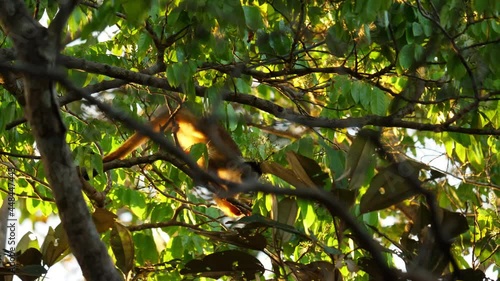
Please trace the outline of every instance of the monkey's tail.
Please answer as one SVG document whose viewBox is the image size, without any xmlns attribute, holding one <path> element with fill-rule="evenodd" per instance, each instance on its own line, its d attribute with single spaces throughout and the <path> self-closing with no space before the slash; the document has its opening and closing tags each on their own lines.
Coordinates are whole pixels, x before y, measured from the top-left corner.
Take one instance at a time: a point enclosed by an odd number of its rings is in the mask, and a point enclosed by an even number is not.
<svg viewBox="0 0 500 281">
<path fill-rule="evenodd" d="M 132 152 L 138 147 L 145 143 L 149 138 L 138 133 L 135 133 L 122 144 L 118 149 L 107 155 L 103 158 L 103 162 L 107 162 L 112 161 L 116 159 L 122 159 Z M 172 115 L 168 109 L 164 108 L 166 109 L 161 109 L 158 116 L 152 120 L 151 120 L 150 124 L 155 132 L 159 132 L 160 130 L 164 129 L 171 120 Z"/>
<path fill-rule="evenodd" d="M 117 149 L 103 158 L 103 162 L 107 162 L 112 161 L 116 159 L 122 159 L 133 151 L 139 146 L 146 142 L 147 138 L 140 134 L 136 133 L 129 138 Z"/>
</svg>

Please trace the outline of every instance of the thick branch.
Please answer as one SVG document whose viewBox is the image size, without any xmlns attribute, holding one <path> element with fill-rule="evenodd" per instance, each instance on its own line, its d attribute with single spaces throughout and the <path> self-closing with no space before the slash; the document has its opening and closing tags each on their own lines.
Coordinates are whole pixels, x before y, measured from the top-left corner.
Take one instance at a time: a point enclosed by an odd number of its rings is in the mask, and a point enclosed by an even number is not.
<svg viewBox="0 0 500 281">
<path fill-rule="evenodd" d="M 442 132 L 443 131 L 477 135 L 500 135 L 500 130 L 496 129 L 486 129 L 466 128 L 454 126 L 444 126 L 441 124 L 433 124 L 407 121 L 403 119 L 390 116 L 384 116 L 370 115 L 362 117 L 352 117 L 341 119 L 332 119 L 321 117 L 315 117 L 302 115 L 291 110 L 287 109 L 267 100 L 261 99 L 251 95 L 243 94 L 228 91 L 222 94 L 223 100 L 235 102 L 252 106 L 280 118 L 311 127 L 332 128 L 332 129 L 343 128 L 371 126 L 407 128 L 421 131 Z M 198 87 L 201 93 L 205 90 Z"/>
<path fill-rule="evenodd" d="M 409 121 L 393 116 L 382 116 L 370 115 L 362 117 L 352 117 L 341 119 L 330 119 L 322 117 L 317 117 L 305 116 L 294 111 L 278 105 L 270 101 L 247 94 L 233 92 L 228 90 L 220 94 L 223 100 L 249 105 L 271 114 L 277 117 L 311 127 L 331 128 L 333 129 L 340 128 L 361 127 L 368 126 L 393 127 L 413 129 L 421 131 L 442 132 L 453 132 L 477 135 L 500 135 L 500 130 L 494 129 L 467 128 L 455 126 L 450 126 L 446 123 L 440 124 L 433 124 Z M 157 64 L 141 72 L 136 72 L 108 65 L 65 56 L 60 56 L 58 62 L 66 67 L 80 69 L 85 71 L 104 75 L 118 79 L 104 82 L 84 88 L 84 93 L 89 94 L 104 89 L 121 86 L 128 83 L 136 83 L 141 85 L 154 87 L 178 93 L 183 93 L 181 88 L 173 87 L 168 83 L 167 79 L 157 77 L 150 75 L 161 70 L 165 66 L 162 64 Z M 81 99 L 81 96 L 72 94 L 62 98 L 61 103 L 66 104 Z M 196 86 L 196 94 L 202 97 L 206 96 L 207 88 L 202 86 Z M 5 127 L 8 129 L 22 122 L 19 120 Z M 13 69 L 13 67 L 4 64 L 2 67 Z"/>
<path fill-rule="evenodd" d="M 398 280 L 396 272 L 388 266 L 386 261 L 382 254 L 381 246 L 365 231 L 351 214 L 349 214 L 348 209 L 343 202 L 340 201 L 329 193 L 319 188 L 306 188 L 296 187 L 296 189 L 280 188 L 269 185 L 256 182 L 250 182 L 234 186 L 230 189 L 236 193 L 240 192 L 244 193 L 251 192 L 262 192 L 271 194 L 296 196 L 300 198 L 317 201 L 327 208 L 331 215 L 339 217 L 350 229 L 360 245 L 370 253 L 374 261 L 377 265 L 385 279 L 383 280 Z"/>
<path fill-rule="evenodd" d="M 32 19 L 22 1 L 18 0 L 0 0 L 0 23 L 3 29 L 14 42 L 18 60 L 25 64 L 38 66 L 40 71 L 37 76 L 32 73 L 23 73 L 25 90 L 26 104 L 25 113 L 30 125 L 42 158 L 46 175 L 54 194 L 62 223 L 67 235 L 71 249 L 78 261 L 86 280 L 121 280 L 92 221 L 81 191 L 81 184 L 78 178 L 69 147 L 65 140 L 66 130 L 61 118 L 52 80 L 40 75 L 53 69 L 57 55 L 57 42 L 49 41 L 48 30 Z"/>
<path fill-rule="evenodd" d="M 70 16 L 72 12 L 78 3 L 78 0 L 65 0 L 60 2 L 59 11 L 53 20 L 48 28 L 49 35 L 48 39 L 54 43 L 59 49 L 61 41 L 62 33 L 66 26 L 66 23 Z"/>
<path fill-rule="evenodd" d="M 363 127 L 368 125 L 386 127 L 396 127 L 413 129 L 421 131 L 443 132 L 444 131 L 480 135 L 500 135 L 500 130 L 492 129 L 485 129 L 465 128 L 454 126 L 447 126 L 450 124 L 432 124 L 407 121 L 399 118 L 386 116 L 376 116 L 374 115 L 356 118 L 334 119 L 320 118 L 305 116 L 291 110 L 282 107 L 270 101 L 259 98 L 249 94 L 237 93 L 231 91 L 227 91 L 220 94 L 223 100 L 249 105 L 258 108 L 279 118 L 286 119 L 304 125 L 312 127 L 335 128 Z M 88 72 L 100 74 L 147 86 L 163 89 L 174 92 L 183 93 L 182 89 L 170 86 L 167 79 L 155 77 L 144 73 L 139 73 L 116 67 L 65 56 L 61 56 L 59 62 L 69 68 L 74 68 L 81 69 Z M 321 69 L 324 71 L 353 74 L 347 68 L 341 67 L 333 68 Z M 196 92 L 198 96 L 206 96 L 207 87 L 196 86 Z M 304 69 L 297 72 L 309 73 L 310 69 Z M 265 75 L 259 71 L 258 75 Z M 279 74 L 273 72 L 273 76 Z"/>
</svg>

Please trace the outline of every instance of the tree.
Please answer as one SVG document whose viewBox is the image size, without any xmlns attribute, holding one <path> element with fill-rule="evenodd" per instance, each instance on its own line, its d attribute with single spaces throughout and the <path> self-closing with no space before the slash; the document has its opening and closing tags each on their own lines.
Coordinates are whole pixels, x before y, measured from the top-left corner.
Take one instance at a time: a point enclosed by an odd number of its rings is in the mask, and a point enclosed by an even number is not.
<svg viewBox="0 0 500 281">
<path fill-rule="evenodd" d="M 337 1 L 235 1 L 63 1 L 0 1 L 1 46 L 0 50 L 1 102 L 0 169 L 4 204 L 14 196 L 25 220 L 57 213 L 62 225 L 50 230 L 41 247 L 24 236 L 17 246 L 17 263 L 4 263 L 3 274 L 16 274 L 24 280 L 34 280 L 71 251 L 88 280 L 174 280 L 201 277 L 235 279 L 262 279 L 319 280 L 484 280 L 487 267 L 499 272 L 500 140 L 500 136 L 499 21 L 500 2 L 491 0 L 457 1 L 387 1 L 377 0 Z M 182 104 L 226 127 L 247 158 L 259 162 L 264 175 L 260 181 L 235 184 L 235 191 L 251 202 L 252 214 L 231 223 L 208 201 L 193 193 L 193 174 L 214 181 L 220 180 L 192 163 L 208 153 L 203 146 L 194 147 L 188 156 L 176 147 L 170 136 L 155 133 L 144 123 L 158 107 L 168 105 L 174 108 Z M 123 142 L 135 130 L 154 140 L 127 159 L 102 164 L 102 157 Z M 258 258 L 264 256 L 271 262 L 266 271 Z M 5 186 L 16 183 L 12 194 Z M 107 34 L 111 27 L 118 27 L 117 33 Z M 38 23 L 48 18 L 48 28 Z"/>
</svg>

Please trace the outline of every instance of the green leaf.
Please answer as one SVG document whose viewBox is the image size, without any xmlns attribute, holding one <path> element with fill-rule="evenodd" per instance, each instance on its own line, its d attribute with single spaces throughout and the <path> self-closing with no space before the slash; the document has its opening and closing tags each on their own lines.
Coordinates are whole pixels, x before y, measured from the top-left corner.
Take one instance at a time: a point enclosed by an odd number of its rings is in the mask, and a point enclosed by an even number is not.
<svg viewBox="0 0 500 281">
<path fill-rule="evenodd" d="M 173 211 L 171 207 L 163 203 L 159 203 L 154 205 L 153 209 L 150 216 L 151 218 L 151 222 L 157 222 L 164 221 L 166 217 L 171 217 L 173 213 Z"/>
<path fill-rule="evenodd" d="M 255 31 L 261 28 L 264 28 L 264 25 L 260 9 L 258 7 L 250 6 L 242 6 L 245 16 L 245 21 L 248 28 Z"/>
<path fill-rule="evenodd" d="M 167 77 L 166 77 L 168 82 L 171 86 L 176 87 L 180 85 L 179 77 L 178 76 L 179 68 L 177 64 L 169 64 L 166 69 L 166 73 Z"/>
<path fill-rule="evenodd" d="M 41 251 L 44 264 L 50 267 L 56 263 L 61 260 L 70 253 L 70 251 L 67 236 L 61 224 L 59 224 L 55 230 L 50 227 L 41 248 Z"/>
<path fill-rule="evenodd" d="M 472 6 L 474 10 L 475 10 L 479 13 L 482 13 L 488 9 L 489 5 L 489 0 L 476 0 L 472 2 Z"/>
<path fill-rule="evenodd" d="M 239 123 L 238 123 L 240 115 L 237 113 L 231 105 L 229 105 L 225 107 L 226 111 L 225 113 L 226 113 L 228 125 L 228 130 L 231 132 L 235 131 L 238 127 Z"/>
<path fill-rule="evenodd" d="M 418 192 L 412 185 L 407 178 L 408 177 L 416 179 L 418 175 L 419 169 L 407 161 L 396 164 L 396 166 L 390 166 L 381 170 L 372 180 L 368 189 L 365 194 L 361 197 L 360 206 L 360 212 L 363 213 L 384 209 L 411 197 L 417 194 Z"/>
<path fill-rule="evenodd" d="M 313 225 L 317 218 L 315 211 L 312 204 L 307 204 L 305 209 L 303 208 L 301 208 L 301 214 L 303 218 L 303 224 L 305 229 L 308 229 Z"/>
<path fill-rule="evenodd" d="M 38 240 L 37 240 L 35 235 L 31 232 L 27 232 L 20 240 L 17 245 L 16 250 L 16 252 L 20 252 L 22 253 L 30 248 L 38 249 L 40 248 L 39 245 Z"/>
<path fill-rule="evenodd" d="M 329 29 L 326 36 L 326 44 L 330 52 L 335 56 L 340 57 L 344 57 L 348 51 L 349 45 L 349 39 L 348 35 L 344 32 L 342 27 L 339 25 L 335 25 Z"/>
<path fill-rule="evenodd" d="M 415 45 L 414 46 L 414 57 L 415 61 L 419 62 L 423 59 L 425 49 L 424 51 L 424 49 L 421 45 L 417 44 Z"/>
<path fill-rule="evenodd" d="M 371 86 L 365 83 L 360 82 L 361 85 L 359 89 L 360 91 L 359 96 L 360 94 L 360 103 L 365 110 L 370 110 L 370 104 L 372 97 L 371 98 L 372 91 L 370 90 L 372 90 Z"/>
<path fill-rule="evenodd" d="M 454 150 L 458 158 L 462 163 L 466 163 L 466 148 L 462 145 L 459 143 L 455 143 L 455 150 Z"/>
<path fill-rule="evenodd" d="M 339 177 L 337 181 L 347 176 L 350 178 L 349 189 L 353 190 L 357 190 L 364 184 L 368 171 L 373 169 L 375 162 L 375 146 L 372 141 L 372 137 L 376 137 L 377 133 L 376 131 L 366 129 L 359 132 L 356 138 L 349 149 L 347 156 L 344 174 Z"/>
<path fill-rule="evenodd" d="M 139 35 L 139 38 L 137 42 L 137 52 L 140 54 L 146 54 L 148 50 L 149 50 L 152 48 L 153 44 L 153 42 L 151 38 L 147 33 L 143 32 Z"/>
<path fill-rule="evenodd" d="M 240 32 L 246 27 L 244 11 L 239 0 L 225 0 L 223 1 L 208 1 L 206 5 L 209 13 L 213 13 L 222 28 L 231 28 L 236 27 Z"/>
<path fill-rule="evenodd" d="M 115 222 L 111 232 L 110 238 L 111 248 L 115 256 L 116 260 L 116 265 L 126 276 L 133 267 L 134 263 L 134 245 L 130 231 L 124 226 L 119 223 Z"/>
<path fill-rule="evenodd" d="M 175 236 L 177 237 L 173 237 L 169 248 L 171 252 L 173 258 L 182 258 L 184 255 L 184 246 L 183 237 L 179 236 Z"/>
<path fill-rule="evenodd" d="M 158 253 L 156 250 L 156 245 L 151 231 L 144 231 L 140 232 L 134 232 L 133 239 L 135 245 L 139 245 L 147 250 L 138 251 L 135 253 L 136 257 L 136 262 L 140 264 L 148 262 L 154 263 L 158 262 L 159 258 Z"/>
<path fill-rule="evenodd" d="M 76 86 L 81 87 L 86 86 L 86 85 L 88 81 L 88 73 L 87 73 L 83 71 L 74 70 L 70 70 L 69 73 L 69 77 L 70 75 L 71 79 L 75 85 Z"/>
<path fill-rule="evenodd" d="M 398 57 L 398 61 L 400 66 L 405 69 L 409 69 L 412 65 L 415 59 L 415 49 L 413 44 L 409 44 L 402 47 L 402 49 L 401 49 Z"/>
<path fill-rule="evenodd" d="M 351 89 L 351 95 L 355 103 L 359 103 L 361 99 L 362 95 L 362 91 L 364 90 L 364 87 L 362 83 L 358 81 L 357 81 L 353 83 Z"/>
<path fill-rule="evenodd" d="M 274 202 L 271 214 L 271 218 L 275 220 L 284 225 L 289 225 L 293 227 L 296 221 L 298 212 L 298 207 L 296 199 L 288 197 L 283 198 L 282 200 L 278 202 L 273 194 Z M 288 232 L 275 228 L 273 228 L 273 236 L 281 243 L 288 242 L 291 237 L 292 237 L 292 233 Z"/>
<path fill-rule="evenodd" d="M 412 28 L 413 34 L 415 37 L 419 36 L 423 34 L 423 30 L 421 25 L 417 22 L 413 22 L 412 24 Z"/>
<path fill-rule="evenodd" d="M 389 107 L 390 101 L 389 97 L 383 92 L 377 89 L 373 89 L 370 94 L 369 96 L 370 100 L 370 108 L 372 113 L 377 115 L 384 116 L 385 116 L 387 112 Z"/>
<path fill-rule="evenodd" d="M 292 41 L 288 34 L 287 34 L 282 31 L 274 31 L 270 33 L 269 43 L 271 47 L 272 47 L 277 55 L 285 55 L 290 53 Z"/>
<path fill-rule="evenodd" d="M 252 91 L 251 86 L 252 81 L 248 79 L 236 78 L 235 81 L 237 91 L 241 93 L 249 93 Z"/>
<path fill-rule="evenodd" d="M 112 25 L 116 22 L 117 18 L 115 14 L 116 7 L 110 2 L 104 2 L 95 12 L 90 22 L 83 27 L 81 33 L 81 38 L 85 39 L 89 39 L 93 36 L 92 33 L 98 31 L 103 31 L 107 27 Z"/>
<path fill-rule="evenodd" d="M 460 59 L 457 55 L 453 55 L 450 60 L 448 60 L 447 64 L 447 68 L 449 72 L 449 73 L 453 78 L 458 80 L 459 79 L 463 78 L 466 74 L 466 70 Z"/>
<path fill-rule="evenodd" d="M 140 1 L 130 0 L 120 0 L 121 3 L 128 20 L 134 23 L 141 23 L 145 20 L 148 15 L 148 12 L 151 6 L 152 2 L 152 0 L 144 0 Z"/>
</svg>

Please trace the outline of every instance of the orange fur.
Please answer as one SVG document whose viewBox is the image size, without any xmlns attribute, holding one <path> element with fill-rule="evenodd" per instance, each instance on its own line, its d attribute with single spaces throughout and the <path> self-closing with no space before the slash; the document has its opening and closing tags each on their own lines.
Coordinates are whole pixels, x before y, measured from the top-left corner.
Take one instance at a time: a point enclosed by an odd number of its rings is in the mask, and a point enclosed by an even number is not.
<svg viewBox="0 0 500 281">
<path fill-rule="evenodd" d="M 204 118 L 198 118 L 185 108 L 181 108 L 172 116 L 168 109 L 161 110 L 158 115 L 149 123 L 157 133 L 163 129 L 172 131 L 178 144 L 184 151 L 189 152 L 190 147 L 198 143 L 203 143 L 207 145 L 208 155 L 208 170 L 215 173 L 222 179 L 229 181 L 240 183 L 242 180 L 243 174 L 246 170 L 241 168 L 244 164 L 241 152 L 237 145 L 225 129 Z M 108 162 L 117 159 L 122 159 L 148 140 L 146 136 L 136 133 L 128 139 L 117 149 L 103 158 L 103 162 Z M 227 215 L 231 217 L 240 217 L 249 213 L 223 198 L 215 197 L 215 201 L 219 208 Z M 205 164 L 202 158 L 198 163 L 200 167 L 205 168 Z"/>
</svg>

